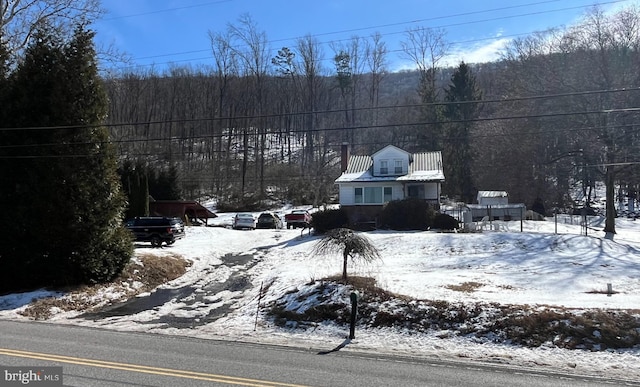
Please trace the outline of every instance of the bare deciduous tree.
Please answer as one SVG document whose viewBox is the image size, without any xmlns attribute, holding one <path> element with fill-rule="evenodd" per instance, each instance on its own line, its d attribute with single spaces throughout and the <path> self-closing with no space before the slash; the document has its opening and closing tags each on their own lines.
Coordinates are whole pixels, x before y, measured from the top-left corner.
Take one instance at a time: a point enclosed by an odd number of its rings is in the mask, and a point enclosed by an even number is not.
<svg viewBox="0 0 640 387">
<path fill-rule="evenodd" d="M 369 97 L 370 107 L 375 108 L 379 107 L 380 93 L 380 85 L 387 72 L 387 57 L 388 51 L 380 33 L 376 33 L 371 36 L 371 40 L 367 40 L 365 46 L 365 58 L 370 78 L 369 93 Z M 372 125 L 377 125 L 378 119 L 378 109 L 373 109 L 373 114 Z"/>
<path fill-rule="evenodd" d="M 436 74 L 441 62 L 449 52 L 450 45 L 446 40 L 446 32 L 442 29 L 434 29 L 422 27 L 406 30 L 406 40 L 401 41 L 402 52 L 405 58 L 410 60 L 416 67 L 420 75 L 420 86 L 418 90 L 424 102 L 432 102 L 437 98 L 436 85 Z"/>
<path fill-rule="evenodd" d="M 310 35 L 308 35 L 297 40 L 297 49 L 300 60 L 298 67 L 304 80 L 303 95 L 304 102 L 303 107 L 305 112 L 304 129 L 306 132 L 305 157 L 302 164 L 304 166 L 313 164 L 315 159 L 316 119 L 314 112 L 317 108 L 317 101 L 319 94 L 319 90 L 322 84 L 322 68 L 321 63 L 323 54 L 318 40 Z"/>
<path fill-rule="evenodd" d="M 215 123 L 214 134 L 217 145 L 215 161 L 220 164 L 224 165 L 224 168 L 216 168 L 214 165 L 214 170 L 218 171 L 216 181 L 217 192 L 219 192 L 223 186 L 224 182 L 228 180 L 231 170 L 232 141 L 234 133 L 234 126 L 231 119 L 232 99 L 232 89 L 238 78 L 238 65 L 236 56 L 231 46 L 231 38 L 228 33 L 217 33 L 209 31 L 209 34 L 214 62 L 214 72 L 216 80 L 217 90 L 217 106 L 214 111 L 215 116 L 219 118 Z M 226 141 L 224 141 L 224 133 L 226 129 Z"/>
<path fill-rule="evenodd" d="M 255 146 L 259 151 L 255 165 L 260 185 L 259 196 L 265 195 L 264 176 L 264 171 L 266 144 L 266 126 L 263 118 L 265 99 L 265 80 L 268 71 L 271 56 L 266 33 L 259 30 L 257 24 L 248 13 L 240 17 L 237 25 L 228 24 L 229 35 L 236 41 L 231 47 L 241 62 L 243 73 L 246 77 L 248 88 L 244 99 L 250 104 L 247 116 L 257 118 L 250 121 L 247 126 L 243 129 L 245 154 L 242 174 L 243 178 L 242 192 L 245 193 L 246 164 L 248 160 L 248 142 L 250 131 L 249 125 L 258 131 Z"/>
<path fill-rule="evenodd" d="M 440 100 L 437 82 L 438 76 L 441 72 L 440 67 L 441 62 L 449 52 L 449 44 L 445 38 L 446 32 L 442 29 L 435 29 L 421 27 L 406 30 L 406 40 L 401 42 L 402 52 L 405 57 L 413 62 L 419 75 L 419 81 L 417 92 L 421 101 L 424 105 L 421 110 L 422 119 L 429 124 L 421 128 L 416 128 L 415 139 L 418 148 L 438 151 L 441 147 L 440 140 L 442 136 L 442 127 L 438 124 L 441 116 L 441 107 L 433 104 Z"/>
<path fill-rule="evenodd" d="M 36 29 L 45 23 L 62 35 L 73 33 L 73 27 L 80 21 L 91 22 L 99 17 L 103 13 L 99 0 L 0 0 L 0 36 L 6 43 L 9 51 L 15 55 L 21 52 L 25 48 Z"/>
</svg>

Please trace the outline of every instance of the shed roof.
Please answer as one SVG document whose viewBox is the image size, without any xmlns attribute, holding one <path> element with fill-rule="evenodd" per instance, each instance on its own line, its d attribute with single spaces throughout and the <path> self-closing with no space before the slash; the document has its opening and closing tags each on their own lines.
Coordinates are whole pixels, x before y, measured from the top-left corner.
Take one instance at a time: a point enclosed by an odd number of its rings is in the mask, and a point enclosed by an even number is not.
<svg viewBox="0 0 640 387">
<path fill-rule="evenodd" d="M 150 201 L 149 204 L 150 213 L 159 216 L 167 216 L 183 218 L 185 214 L 192 215 L 199 219 L 215 218 L 218 216 L 196 201 L 164 200 L 160 200 L 158 201 Z"/>
<path fill-rule="evenodd" d="M 477 197 L 490 198 L 495 198 L 508 197 L 508 193 L 505 191 L 478 191 L 478 193 Z"/>
</svg>

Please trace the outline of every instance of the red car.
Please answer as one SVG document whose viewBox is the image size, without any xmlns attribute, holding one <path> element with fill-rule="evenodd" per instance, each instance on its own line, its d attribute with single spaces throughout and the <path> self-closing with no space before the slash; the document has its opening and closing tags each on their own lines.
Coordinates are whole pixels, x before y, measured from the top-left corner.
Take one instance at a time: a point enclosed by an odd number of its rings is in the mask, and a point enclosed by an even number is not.
<svg viewBox="0 0 640 387">
<path fill-rule="evenodd" d="M 311 226 L 312 216 L 308 211 L 304 210 L 295 210 L 290 213 L 285 215 L 285 220 L 287 229 L 300 227 L 305 228 L 310 228 Z"/>
</svg>

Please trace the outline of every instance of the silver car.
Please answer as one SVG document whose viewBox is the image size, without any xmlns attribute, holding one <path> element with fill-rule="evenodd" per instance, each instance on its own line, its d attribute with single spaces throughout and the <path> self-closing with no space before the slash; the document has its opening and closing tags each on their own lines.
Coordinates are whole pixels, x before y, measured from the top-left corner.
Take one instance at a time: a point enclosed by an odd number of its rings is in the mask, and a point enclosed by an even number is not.
<svg viewBox="0 0 640 387">
<path fill-rule="evenodd" d="M 256 228 L 256 220 L 253 215 L 254 214 L 249 213 L 239 213 L 234 216 L 233 225 L 233 229 L 250 229 L 252 230 Z"/>
</svg>

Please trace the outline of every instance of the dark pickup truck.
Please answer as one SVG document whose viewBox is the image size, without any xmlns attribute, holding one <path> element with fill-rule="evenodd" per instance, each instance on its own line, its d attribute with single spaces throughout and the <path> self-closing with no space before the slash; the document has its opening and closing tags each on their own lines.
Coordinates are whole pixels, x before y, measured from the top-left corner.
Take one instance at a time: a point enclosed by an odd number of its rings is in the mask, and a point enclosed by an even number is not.
<svg viewBox="0 0 640 387">
<path fill-rule="evenodd" d="M 308 211 L 304 210 L 294 210 L 290 213 L 285 215 L 285 220 L 287 229 L 300 227 L 305 228 L 310 228 L 311 226 L 312 216 Z"/>
<path fill-rule="evenodd" d="M 184 224 L 181 219 L 177 218 L 161 217 L 138 217 L 127 221 L 125 225 L 133 234 L 136 241 L 143 242 L 150 242 L 153 247 L 160 247 L 164 241 L 168 246 L 172 244 L 177 240 L 185 236 Z"/>
</svg>

